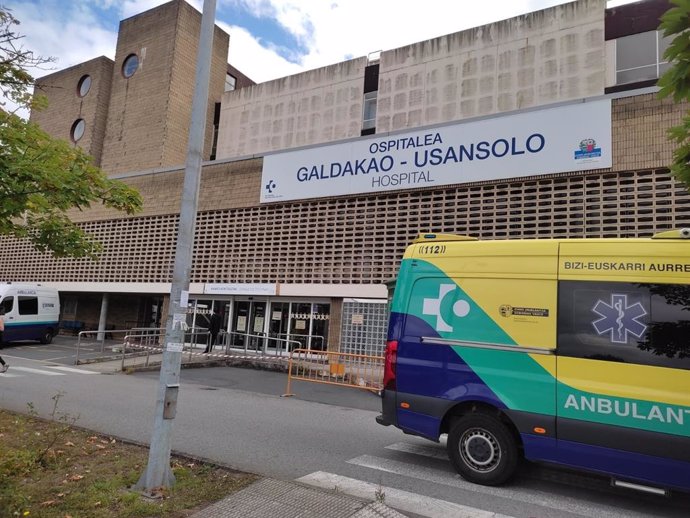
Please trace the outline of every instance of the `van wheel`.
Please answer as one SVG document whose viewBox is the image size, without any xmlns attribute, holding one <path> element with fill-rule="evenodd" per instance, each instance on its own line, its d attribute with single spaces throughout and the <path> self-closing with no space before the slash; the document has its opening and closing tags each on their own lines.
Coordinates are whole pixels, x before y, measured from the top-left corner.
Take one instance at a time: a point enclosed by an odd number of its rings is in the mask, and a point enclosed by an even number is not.
<svg viewBox="0 0 690 518">
<path fill-rule="evenodd" d="M 44 331 L 44 333 L 40 340 L 41 345 L 42 344 L 49 344 L 52 342 L 53 336 L 52 330 L 48 329 L 48 330 Z"/>
<path fill-rule="evenodd" d="M 517 468 L 519 455 L 516 440 L 507 426 L 497 419 L 489 415 L 481 413 L 473 413 L 462 416 L 453 423 L 448 435 L 447 448 L 452 465 L 463 478 L 474 483 L 491 486 L 503 484 L 514 475 Z"/>
</svg>

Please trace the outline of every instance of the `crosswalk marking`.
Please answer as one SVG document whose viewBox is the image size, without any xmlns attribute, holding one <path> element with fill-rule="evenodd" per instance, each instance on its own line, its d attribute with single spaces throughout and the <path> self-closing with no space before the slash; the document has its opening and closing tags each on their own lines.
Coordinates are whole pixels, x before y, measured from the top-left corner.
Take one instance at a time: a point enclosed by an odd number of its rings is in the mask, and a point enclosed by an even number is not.
<svg viewBox="0 0 690 518">
<path fill-rule="evenodd" d="M 330 473 L 318 471 L 297 479 L 298 481 L 312 486 L 329 489 L 335 489 L 340 492 L 360 498 L 374 500 L 378 497 L 383 500 L 384 504 L 401 511 L 414 513 L 418 515 L 430 518 L 510 518 L 495 513 L 417 494 Z"/>
<path fill-rule="evenodd" d="M 438 459 L 448 460 L 448 455 L 445 449 L 441 448 L 436 445 L 425 445 L 413 444 L 402 442 L 397 442 L 399 443 L 392 444 L 385 447 L 387 449 Z"/>
<path fill-rule="evenodd" d="M 49 376 L 63 376 L 69 373 L 86 374 L 99 374 L 99 372 L 73 368 L 65 366 L 48 366 L 44 369 L 35 368 L 15 365 L 13 364 L 7 372 L 0 375 L 11 378 L 24 376 L 26 374 L 35 374 Z"/>
<path fill-rule="evenodd" d="M 73 368 L 64 366 L 49 366 L 49 368 L 66 372 L 84 374 L 99 374 L 99 372 Z"/>
<path fill-rule="evenodd" d="M 61 376 L 65 375 L 64 373 L 47 370 L 38 369 L 27 367 L 12 365 L 11 368 L 13 372 L 17 371 L 30 373 L 51 376 Z"/>
<path fill-rule="evenodd" d="M 533 505 L 593 518 L 621 518 L 620 510 L 606 505 L 600 505 L 595 509 L 584 510 L 578 499 L 561 495 L 553 495 L 543 491 L 520 488 L 483 486 L 467 482 L 458 475 L 440 470 L 398 461 L 368 455 L 364 455 L 347 461 L 348 463 L 377 470 L 462 489 L 471 492 L 488 494 L 499 498 L 519 501 Z M 646 518 L 647 514 L 626 510 L 626 518 Z"/>
</svg>

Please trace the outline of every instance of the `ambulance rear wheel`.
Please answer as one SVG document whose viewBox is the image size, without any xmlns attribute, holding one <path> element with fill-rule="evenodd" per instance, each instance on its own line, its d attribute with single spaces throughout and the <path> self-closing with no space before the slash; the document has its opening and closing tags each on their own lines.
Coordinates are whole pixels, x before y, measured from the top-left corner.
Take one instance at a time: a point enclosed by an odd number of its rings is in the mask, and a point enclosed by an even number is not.
<svg viewBox="0 0 690 518">
<path fill-rule="evenodd" d="M 515 473 L 518 465 L 519 455 L 518 445 L 513 435 L 506 425 L 496 418 L 487 414 L 479 413 L 473 413 L 462 416 L 453 423 L 448 435 L 447 448 L 450 460 L 457 472 L 465 479 L 474 483 L 492 486 L 499 485 L 510 479 Z"/>
<path fill-rule="evenodd" d="M 49 344 L 51 343 L 53 339 L 53 335 L 52 330 L 45 330 L 40 340 L 41 345 L 42 344 Z"/>
</svg>

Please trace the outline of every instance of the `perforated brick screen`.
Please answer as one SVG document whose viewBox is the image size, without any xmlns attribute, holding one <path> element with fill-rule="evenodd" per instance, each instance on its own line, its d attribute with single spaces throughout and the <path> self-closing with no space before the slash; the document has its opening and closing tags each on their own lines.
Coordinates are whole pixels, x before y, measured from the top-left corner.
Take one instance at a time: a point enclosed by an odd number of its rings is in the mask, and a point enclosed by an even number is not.
<svg viewBox="0 0 690 518">
<path fill-rule="evenodd" d="M 452 187 L 435 190 L 383 193 L 379 195 L 314 200 L 199 213 L 191 282 L 368 283 L 383 283 L 394 276 L 404 250 L 418 233 L 430 231 L 468 234 L 484 239 L 510 239 L 564 237 L 645 237 L 663 230 L 690 225 L 690 196 L 685 187 L 675 182 L 664 169 L 621 173 L 598 173 Z M 57 260 L 33 250 L 28 244 L 5 238 L 0 240 L 0 270 L 7 281 L 170 282 L 178 216 L 166 215 L 84 223 L 82 227 L 105 245 L 100 261 L 64 259 Z"/>
</svg>

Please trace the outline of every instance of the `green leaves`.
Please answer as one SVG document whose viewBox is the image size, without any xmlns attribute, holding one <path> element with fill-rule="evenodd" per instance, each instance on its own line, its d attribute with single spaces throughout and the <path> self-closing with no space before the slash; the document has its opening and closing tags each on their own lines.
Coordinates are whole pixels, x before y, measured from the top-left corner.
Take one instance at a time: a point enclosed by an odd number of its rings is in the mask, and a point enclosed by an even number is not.
<svg viewBox="0 0 690 518">
<path fill-rule="evenodd" d="M 98 168 L 93 165 L 90 157 L 81 150 L 65 141 L 52 138 L 35 124 L 3 109 L 10 102 L 20 107 L 38 109 L 46 104 L 46 98 L 29 92 L 34 86 L 34 79 L 25 69 L 30 66 L 35 67 L 52 62 L 52 58 L 37 56 L 20 45 L 21 37 L 14 30 L 19 23 L 8 10 L 0 6 L 0 234 L 28 240 L 40 251 L 51 252 L 57 257 L 66 256 L 95 258 L 102 247 L 70 220 L 67 213 L 74 209 L 86 210 L 94 203 L 101 203 L 108 207 L 131 214 L 141 210 L 142 200 L 137 191 L 120 182 L 110 179 Z"/>
<path fill-rule="evenodd" d="M 55 59 L 35 55 L 32 51 L 25 49 L 21 44 L 23 37 L 14 31 L 20 22 L 12 16 L 10 10 L 0 6 L 0 93 L 4 101 L 0 98 L 0 107 L 6 108 L 8 100 L 16 106 L 15 110 L 20 107 L 32 108 L 38 108 L 42 102 L 39 96 L 34 96 L 29 90 L 34 87 L 34 79 L 26 69 L 30 67 L 41 68 L 48 63 L 53 63 Z"/>
<path fill-rule="evenodd" d="M 78 148 L 72 147 L 65 141 L 53 139 L 32 122 L 24 120 L 15 115 L 0 111 L 0 234 L 29 239 L 39 251 L 51 251 L 55 256 L 96 257 L 102 248 L 69 219 L 67 211 L 75 208 L 84 210 L 97 203 L 131 214 L 141 210 L 142 202 L 140 195 L 133 189 L 120 182 L 108 179 L 100 169 L 92 165 L 90 157 Z"/>
<path fill-rule="evenodd" d="M 660 78 L 657 84 L 660 89 L 659 96 L 662 98 L 671 96 L 675 102 L 680 102 L 690 100 L 690 30 L 690 0 L 670 0 L 675 6 L 667 11 L 661 18 L 659 29 L 663 31 L 665 37 L 674 37 L 664 54 L 664 58 L 672 64 L 671 68 Z M 668 138 L 678 145 L 673 154 L 673 161 L 670 168 L 671 174 L 686 185 L 690 185 L 690 116 L 686 115 L 680 125 L 668 129 Z"/>
</svg>

